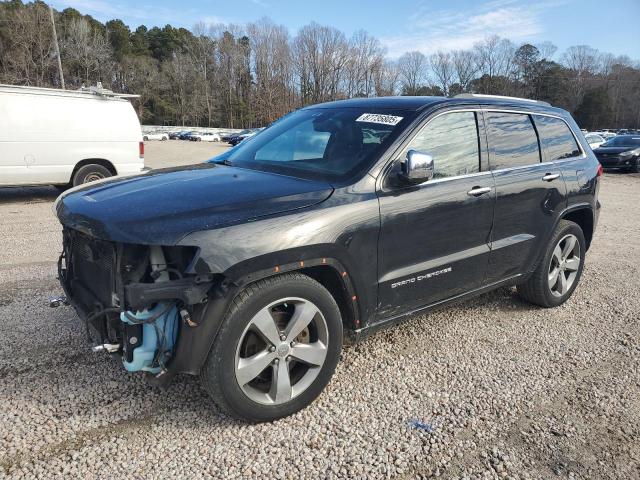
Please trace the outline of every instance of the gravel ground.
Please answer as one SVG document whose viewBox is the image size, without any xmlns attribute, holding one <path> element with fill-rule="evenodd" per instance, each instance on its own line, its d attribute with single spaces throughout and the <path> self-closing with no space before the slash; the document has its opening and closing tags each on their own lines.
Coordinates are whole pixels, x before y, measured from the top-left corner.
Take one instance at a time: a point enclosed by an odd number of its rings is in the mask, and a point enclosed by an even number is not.
<svg viewBox="0 0 640 480">
<path fill-rule="evenodd" d="M 153 168 L 170 167 L 180 165 L 184 165 L 202 162 L 220 154 L 231 147 L 226 143 L 218 142 L 196 142 L 181 140 L 172 140 L 168 141 L 149 141 L 145 142 L 145 164 Z"/>
<path fill-rule="evenodd" d="M 116 359 L 89 351 L 81 323 L 70 308 L 49 309 L 45 297 L 61 292 L 54 277 L 54 261 L 59 249 L 59 228 L 50 211 L 53 194 L 49 189 L 0 190 L 0 339 L 0 477 L 165 478 L 169 477 L 226 478 L 460 478 L 640 478 L 640 208 L 640 175 L 605 175 L 600 196 L 604 208 L 580 286 L 566 305 L 546 311 L 521 302 L 513 289 L 505 288 L 442 311 L 414 318 L 397 328 L 378 333 L 358 345 L 346 347 L 335 376 L 322 396 L 306 410 L 272 424 L 250 425 L 230 420 L 219 414 L 195 379 L 184 376 L 164 392 L 147 386 L 139 374 L 126 374 Z"/>
</svg>

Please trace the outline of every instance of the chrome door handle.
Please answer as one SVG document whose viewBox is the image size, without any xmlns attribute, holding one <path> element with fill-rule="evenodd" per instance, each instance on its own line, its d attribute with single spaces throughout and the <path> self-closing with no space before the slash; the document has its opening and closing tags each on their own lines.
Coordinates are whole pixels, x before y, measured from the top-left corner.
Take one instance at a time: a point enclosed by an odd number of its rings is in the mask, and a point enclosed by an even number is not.
<svg viewBox="0 0 640 480">
<path fill-rule="evenodd" d="M 542 177 L 542 180 L 549 182 L 554 180 L 558 178 L 561 175 L 559 174 L 553 174 L 547 173 L 546 175 Z"/>
<path fill-rule="evenodd" d="M 477 197 L 487 193 L 491 192 L 492 188 L 490 187 L 475 187 L 466 193 L 470 196 L 474 196 Z"/>
</svg>

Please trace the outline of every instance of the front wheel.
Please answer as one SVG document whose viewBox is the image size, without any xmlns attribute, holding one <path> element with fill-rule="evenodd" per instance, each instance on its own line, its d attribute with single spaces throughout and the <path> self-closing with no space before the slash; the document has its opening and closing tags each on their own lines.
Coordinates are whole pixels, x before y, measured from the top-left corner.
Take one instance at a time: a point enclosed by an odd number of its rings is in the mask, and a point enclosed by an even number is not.
<svg viewBox="0 0 640 480">
<path fill-rule="evenodd" d="M 306 275 L 288 274 L 263 280 L 249 286 L 234 299 L 201 373 L 201 380 L 205 388 L 222 411 L 233 417 L 253 422 L 271 421 L 294 413 L 306 407 L 318 396 L 330 380 L 339 359 L 342 346 L 342 323 L 339 308 L 330 293 L 320 284 Z"/>
<path fill-rule="evenodd" d="M 565 302 L 571 295 L 579 282 L 584 266 L 586 247 L 583 231 L 576 223 L 566 220 L 561 220 L 555 230 L 542 260 L 532 275 L 526 283 L 517 286 L 518 293 L 527 301 L 546 308 L 558 306 Z"/>
</svg>

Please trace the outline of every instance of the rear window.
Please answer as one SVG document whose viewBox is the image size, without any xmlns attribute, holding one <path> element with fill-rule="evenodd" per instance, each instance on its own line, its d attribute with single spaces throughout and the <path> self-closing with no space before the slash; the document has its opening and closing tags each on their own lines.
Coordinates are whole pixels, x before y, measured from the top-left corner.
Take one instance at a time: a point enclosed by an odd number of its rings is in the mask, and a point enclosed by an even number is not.
<svg viewBox="0 0 640 480">
<path fill-rule="evenodd" d="M 547 161 L 553 161 L 578 156 L 582 153 L 574 137 L 566 123 L 562 120 L 557 118 L 539 115 L 534 115 L 534 120 L 539 133 L 541 142 L 546 151 L 547 157 Z M 598 135 L 588 135 L 592 142 L 602 140 Z"/>
<path fill-rule="evenodd" d="M 488 136 L 490 151 L 490 164 L 492 170 L 519 167 L 540 163 L 541 159 L 537 135 L 529 115 L 525 114 L 494 112 L 487 112 L 488 124 Z"/>
</svg>

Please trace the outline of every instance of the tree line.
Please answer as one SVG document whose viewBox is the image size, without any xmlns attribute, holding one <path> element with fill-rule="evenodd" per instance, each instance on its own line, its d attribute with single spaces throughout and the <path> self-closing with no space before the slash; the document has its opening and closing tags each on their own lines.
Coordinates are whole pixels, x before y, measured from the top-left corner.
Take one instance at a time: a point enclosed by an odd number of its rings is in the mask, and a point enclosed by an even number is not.
<svg viewBox="0 0 640 480">
<path fill-rule="evenodd" d="M 313 23 L 304 26 L 293 35 L 286 28 L 266 18 L 243 25 L 207 25 L 199 22 L 190 30 L 170 26 L 148 28 L 142 24 L 133 31 L 118 18 L 103 23 L 70 7 L 54 13 L 66 88 L 73 89 L 102 82 L 103 86 L 117 92 L 140 94 L 134 104 L 142 121 L 151 124 L 203 126 L 240 128 L 266 125 L 288 112 L 306 105 L 345 98 L 393 95 L 454 95 L 460 93 L 479 93 L 517 96 L 548 101 L 571 112 L 582 128 L 640 128 L 640 63 L 625 56 L 615 56 L 584 45 L 573 46 L 560 54 L 552 43 L 518 45 L 508 39 L 491 36 L 465 50 L 441 51 L 428 55 L 413 50 L 395 59 L 389 58 L 381 42 L 363 30 L 348 37 L 338 29 Z M 49 8 L 42 0 L 24 4 L 21 0 L 0 1 L 0 83 L 61 87 Z"/>
</svg>

